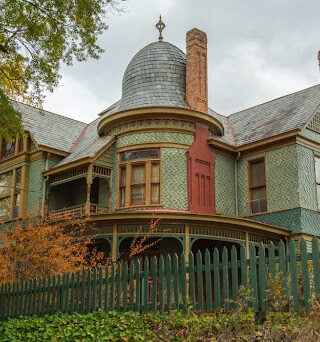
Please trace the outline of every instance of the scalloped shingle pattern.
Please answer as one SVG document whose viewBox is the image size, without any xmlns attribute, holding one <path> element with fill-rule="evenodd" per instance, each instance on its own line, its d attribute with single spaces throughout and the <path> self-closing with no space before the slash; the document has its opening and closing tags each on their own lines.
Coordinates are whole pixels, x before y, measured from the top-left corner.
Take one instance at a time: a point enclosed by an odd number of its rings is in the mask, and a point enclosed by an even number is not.
<svg viewBox="0 0 320 342">
<path fill-rule="evenodd" d="M 185 96 L 186 83 L 185 79 L 186 71 L 186 58 L 184 53 L 177 47 L 167 42 L 153 42 L 142 49 L 133 57 L 126 70 L 123 78 L 121 103 L 119 107 L 119 111 L 135 108 L 150 106 L 164 106 L 187 107 L 184 100 Z"/>
</svg>

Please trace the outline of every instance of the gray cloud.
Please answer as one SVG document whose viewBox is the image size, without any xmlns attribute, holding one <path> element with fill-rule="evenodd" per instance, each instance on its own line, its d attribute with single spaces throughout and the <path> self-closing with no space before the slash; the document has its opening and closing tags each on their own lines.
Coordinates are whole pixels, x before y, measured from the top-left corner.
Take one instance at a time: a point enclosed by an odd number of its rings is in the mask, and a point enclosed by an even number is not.
<svg viewBox="0 0 320 342">
<path fill-rule="evenodd" d="M 126 4 L 127 10 L 124 14 L 111 13 L 107 19 L 109 28 L 99 40 L 105 52 L 99 61 L 93 60 L 82 63 L 76 63 L 71 67 L 62 67 L 62 82 L 54 94 L 48 94 L 44 107 L 49 110 L 88 122 L 92 121 L 98 112 L 110 105 L 121 97 L 121 84 L 124 71 L 134 54 L 151 42 L 157 40 L 157 32 L 154 26 L 160 13 L 167 26 L 164 32 L 164 39 L 185 51 L 185 34 L 189 29 L 196 27 L 206 32 L 208 36 L 209 103 L 212 108 L 225 115 L 319 83 L 320 77 L 317 61 L 317 52 L 320 48 L 320 27 L 319 22 L 320 2 L 312 0 L 202 0 L 127 0 Z"/>
</svg>

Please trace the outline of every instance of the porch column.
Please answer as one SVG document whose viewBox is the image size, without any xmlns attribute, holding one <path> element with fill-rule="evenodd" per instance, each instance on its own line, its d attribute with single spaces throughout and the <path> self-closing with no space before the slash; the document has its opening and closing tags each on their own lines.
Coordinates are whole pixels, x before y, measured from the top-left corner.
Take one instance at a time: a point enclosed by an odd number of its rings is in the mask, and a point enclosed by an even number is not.
<svg viewBox="0 0 320 342">
<path fill-rule="evenodd" d="M 245 241 L 246 250 L 246 256 L 248 260 L 250 256 L 249 247 L 249 234 L 247 231 L 245 234 L 246 242 Z"/>
<path fill-rule="evenodd" d="M 23 152 L 28 152 L 28 136 L 27 134 L 23 134 Z"/>
<path fill-rule="evenodd" d="M 91 164 L 88 166 L 87 181 L 87 186 L 86 201 L 85 210 L 85 214 L 89 216 L 90 214 L 90 201 L 91 187 L 93 180 L 93 164 Z"/>
<path fill-rule="evenodd" d="M 117 243 L 118 237 L 117 228 L 117 224 L 114 224 L 113 227 L 112 244 L 112 254 L 111 252 L 112 257 L 112 261 L 115 262 L 117 259 Z"/>
<path fill-rule="evenodd" d="M 15 189 L 17 176 L 17 172 L 16 169 L 13 169 L 12 180 L 10 192 L 10 209 L 9 216 L 11 220 L 13 217 L 14 208 L 15 200 Z"/>
</svg>

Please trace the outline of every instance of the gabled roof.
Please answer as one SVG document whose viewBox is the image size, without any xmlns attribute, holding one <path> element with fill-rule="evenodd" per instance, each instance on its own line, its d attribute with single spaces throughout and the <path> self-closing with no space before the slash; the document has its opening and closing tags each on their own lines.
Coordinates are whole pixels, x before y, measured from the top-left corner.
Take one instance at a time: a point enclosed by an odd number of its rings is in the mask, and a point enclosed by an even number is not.
<svg viewBox="0 0 320 342">
<path fill-rule="evenodd" d="M 110 136 L 99 137 L 97 127 L 102 117 L 100 117 L 88 125 L 79 138 L 77 142 L 74 146 L 71 154 L 66 157 L 54 166 L 57 167 L 79 160 L 86 157 L 93 157 L 114 137 Z"/>
<path fill-rule="evenodd" d="M 66 152 L 70 151 L 86 125 L 85 123 L 56 114 L 36 108 L 35 107 L 17 102 L 13 102 L 14 107 L 21 112 L 24 129 L 30 133 L 38 145 L 49 147 Z"/>
<path fill-rule="evenodd" d="M 302 129 L 308 120 L 315 112 L 320 105 L 320 85 L 316 85 L 311 87 L 276 99 L 253 107 L 230 115 L 230 120 L 235 140 L 237 146 L 243 145 L 294 130 L 298 129 Z"/>
</svg>

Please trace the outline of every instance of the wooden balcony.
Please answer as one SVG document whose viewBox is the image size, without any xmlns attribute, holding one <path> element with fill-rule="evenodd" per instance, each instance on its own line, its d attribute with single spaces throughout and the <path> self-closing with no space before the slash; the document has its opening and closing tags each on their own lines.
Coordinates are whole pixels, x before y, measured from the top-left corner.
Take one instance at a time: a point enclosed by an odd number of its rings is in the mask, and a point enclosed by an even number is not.
<svg viewBox="0 0 320 342">
<path fill-rule="evenodd" d="M 69 219 L 81 218 L 82 217 L 94 215 L 98 215 L 103 214 L 109 212 L 109 209 L 110 208 L 95 204 L 90 204 L 89 210 L 87 210 L 86 205 L 87 204 L 84 204 L 80 205 L 47 212 L 47 217 L 49 222 L 54 222 L 61 221 Z"/>
</svg>

